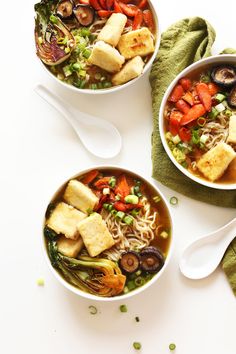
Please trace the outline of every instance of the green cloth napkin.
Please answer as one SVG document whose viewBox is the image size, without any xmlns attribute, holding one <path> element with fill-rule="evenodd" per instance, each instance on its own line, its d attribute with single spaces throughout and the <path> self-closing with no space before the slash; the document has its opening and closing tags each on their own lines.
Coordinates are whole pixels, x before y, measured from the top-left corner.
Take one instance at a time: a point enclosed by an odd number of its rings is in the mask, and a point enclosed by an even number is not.
<svg viewBox="0 0 236 354">
<path fill-rule="evenodd" d="M 211 55 L 211 49 L 215 39 L 215 32 L 212 26 L 205 20 L 195 16 L 194 18 L 184 19 L 174 24 L 170 27 L 162 34 L 160 46 L 157 56 L 152 66 L 150 77 L 150 82 L 152 90 L 153 124 L 152 149 L 153 173 L 153 177 L 166 186 L 189 197 L 218 206 L 236 208 L 236 190 L 224 191 L 205 187 L 191 180 L 177 169 L 168 157 L 162 145 L 159 133 L 158 118 L 159 110 L 162 98 L 167 88 L 173 79 L 186 67 L 194 62 Z M 223 268 L 236 296 L 236 238 L 228 248 L 223 260 Z M 224 51 L 224 53 L 232 54 L 236 52 L 235 50 L 229 48 Z"/>
</svg>

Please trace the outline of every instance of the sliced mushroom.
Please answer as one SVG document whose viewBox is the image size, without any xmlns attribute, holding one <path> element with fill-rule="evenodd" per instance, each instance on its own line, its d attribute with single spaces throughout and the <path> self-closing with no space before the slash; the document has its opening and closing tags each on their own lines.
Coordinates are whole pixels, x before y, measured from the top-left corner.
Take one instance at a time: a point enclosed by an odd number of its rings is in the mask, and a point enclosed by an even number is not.
<svg viewBox="0 0 236 354">
<path fill-rule="evenodd" d="M 150 273 L 154 273 L 159 271 L 163 266 L 165 261 L 163 254 L 155 247 L 149 246 L 151 247 L 148 247 L 144 248 L 140 254 L 140 263 L 141 269 Z"/>
<path fill-rule="evenodd" d="M 82 4 L 75 7 L 74 6 L 73 12 L 78 22 L 83 26 L 88 26 L 92 24 L 94 20 L 95 13 L 94 9 L 91 6 Z"/>
<path fill-rule="evenodd" d="M 72 1 L 68 0 L 62 0 L 64 1 L 60 1 L 58 5 L 56 10 L 56 14 L 62 19 L 67 19 L 71 17 L 73 13 L 73 7 L 74 5 Z"/>
<path fill-rule="evenodd" d="M 236 86 L 234 87 L 233 88 L 230 93 L 227 100 L 230 107 L 235 108 L 236 108 Z"/>
<path fill-rule="evenodd" d="M 140 263 L 139 253 L 133 251 L 129 251 L 124 253 L 123 253 L 119 261 L 119 265 L 122 271 L 123 271 L 128 274 L 130 274 L 135 272 L 139 269 Z"/>
<path fill-rule="evenodd" d="M 233 86 L 236 82 L 236 69 L 234 66 L 228 65 L 222 65 L 217 67 L 216 67 L 212 70 L 211 75 L 213 81 L 217 84 L 224 87 L 229 87 Z"/>
</svg>

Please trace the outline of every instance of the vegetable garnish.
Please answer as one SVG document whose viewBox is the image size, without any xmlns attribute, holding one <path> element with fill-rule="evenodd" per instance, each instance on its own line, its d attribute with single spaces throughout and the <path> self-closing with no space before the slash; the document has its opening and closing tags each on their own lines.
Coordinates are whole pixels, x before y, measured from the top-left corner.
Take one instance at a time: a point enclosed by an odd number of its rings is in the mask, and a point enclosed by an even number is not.
<svg viewBox="0 0 236 354">
<path fill-rule="evenodd" d="M 134 342 L 133 345 L 134 349 L 139 350 L 140 350 L 142 346 L 140 342 Z"/>
<path fill-rule="evenodd" d="M 126 305 L 120 305 L 119 310 L 120 308 L 120 312 L 127 312 L 128 310 Z"/>
<path fill-rule="evenodd" d="M 135 320 L 136 322 L 140 322 L 140 318 L 137 316 L 136 315 Z"/>
<path fill-rule="evenodd" d="M 169 349 L 172 351 L 176 349 L 176 345 L 174 343 L 170 343 L 172 344 L 169 344 Z"/>
<path fill-rule="evenodd" d="M 178 198 L 174 196 L 170 198 L 170 204 L 173 205 L 177 205 L 178 203 Z"/>
<path fill-rule="evenodd" d="M 98 311 L 96 307 L 92 305 L 89 306 L 90 314 L 94 315 L 97 314 Z"/>
<path fill-rule="evenodd" d="M 44 286 L 45 283 L 43 278 L 38 278 L 37 281 L 37 285 L 40 286 Z"/>
</svg>

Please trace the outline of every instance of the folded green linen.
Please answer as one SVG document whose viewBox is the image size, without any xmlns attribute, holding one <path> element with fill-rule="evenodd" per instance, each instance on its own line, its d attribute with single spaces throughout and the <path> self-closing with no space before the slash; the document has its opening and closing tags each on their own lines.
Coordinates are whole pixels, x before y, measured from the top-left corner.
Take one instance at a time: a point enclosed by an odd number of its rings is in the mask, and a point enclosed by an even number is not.
<svg viewBox="0 0 236 354">
<path fill-rule="evenodd" d="M 194 62 L 211 55 L 211 49 L 215 39 L 215 32 L 211 25 L 205 20 L 195 16 L 194 18 L 184 19 L 174 24 L 170 27 L 162 34 L 160 46 L 158 54 L 152 66 L 150 77 L 150 82 L 152 90 L 153 124 L 152 147 L 153 177 L 166 186 L 178 192 L 194 199 L 218 206 L 236 208 L 236 190 L 225 191 L 205 187 L 191 180 L 177 169 L 168 157 L 162 145 L 159 133 L 158 118 L 161 101 L 168 86 L 175 77 L 186 67 Z M 223 268 L 227 276 L 236 295 L 236 239 L 228 249 L 223 260 Z M 235 50 L 229 48 L 224 51 L 224 53 L 232 54 L 236 52 Z"/>
</svg>

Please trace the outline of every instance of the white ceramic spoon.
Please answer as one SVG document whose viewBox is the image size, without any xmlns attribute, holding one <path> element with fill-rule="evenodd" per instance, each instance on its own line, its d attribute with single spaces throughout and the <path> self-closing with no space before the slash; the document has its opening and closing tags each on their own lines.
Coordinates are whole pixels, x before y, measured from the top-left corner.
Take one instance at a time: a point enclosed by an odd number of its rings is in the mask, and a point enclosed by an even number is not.
<svg viewBox="0 0 236 354">
<path fill-rule="evenodd" d="M 236 217 L 234 219 L 222 227 L 217 230 L 198 239 L 189 245 L 184 251 L 180 260 L 179 265 L 181 272 L 187 277 L 191 279 L 201 279 L 206 277 L 212 273 L 216 269 L 220 262 L 225 252 L 227 247 L 230 243 L 236 236 Z"/>
<path fill-rule="evenodd" d="M 53 94 L 50 90 L 40 84 L 35 87 L 35 92 L 40 96 L 52 106 L 60 113 L 64 116 L 64 117 L 71 125 L 74 129 L 76 133 L 85 147 L 88 151 L 96 156 L 103 158 L 110 158 L 116 156 L 120 152 L 122 144 L 122 140 L 120 134 L 115 126 L 109 122 L 100 118 L 84 113 L 80 111 L 77 111 L 76 116 L 71 113 L 67 104 L 60 98 Z"/>
</svg>

